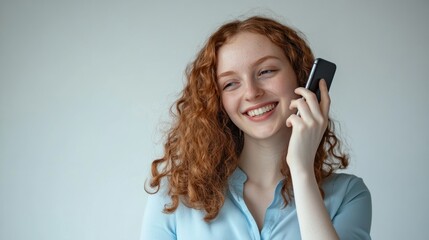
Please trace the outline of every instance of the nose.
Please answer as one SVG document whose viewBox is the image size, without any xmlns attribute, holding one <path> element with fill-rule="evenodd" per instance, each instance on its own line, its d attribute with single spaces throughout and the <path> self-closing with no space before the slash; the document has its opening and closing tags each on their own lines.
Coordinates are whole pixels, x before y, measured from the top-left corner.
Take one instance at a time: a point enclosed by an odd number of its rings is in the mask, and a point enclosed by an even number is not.
<svg viewBox="0 0 429 240">
<path fill-rule="evenodd" d="M 246 87 L 245 98 L 248 101 L 252 101 L 258 98 L 263 95 L 264 91 L 263 90 L 255 81 L 249 80 L 251 81 L 247 81 Z"/>
</svg>

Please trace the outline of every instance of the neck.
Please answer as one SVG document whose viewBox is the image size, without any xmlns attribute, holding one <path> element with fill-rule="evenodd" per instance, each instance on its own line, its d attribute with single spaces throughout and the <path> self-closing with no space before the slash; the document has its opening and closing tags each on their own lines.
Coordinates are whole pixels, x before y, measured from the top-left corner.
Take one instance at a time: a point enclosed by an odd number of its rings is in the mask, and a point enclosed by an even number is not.
<svg viewBox="0 0 429 240">
<path fill-rule="evenodd" d="M 255 139 L 245 135 L 245 139 L 243 149 L 240 155 L 239 164 L 240 168 L 245 172 L 248 178 L 248 181 L 259 185 L 262 187 L 275 185 L 284 178 L 280 171 L 282 165 L 285 160 L 285 153 L 287 150 L 290 134 L 286 133 L 279 136 L 274 136 L 269 139 Z"/>
</svg>

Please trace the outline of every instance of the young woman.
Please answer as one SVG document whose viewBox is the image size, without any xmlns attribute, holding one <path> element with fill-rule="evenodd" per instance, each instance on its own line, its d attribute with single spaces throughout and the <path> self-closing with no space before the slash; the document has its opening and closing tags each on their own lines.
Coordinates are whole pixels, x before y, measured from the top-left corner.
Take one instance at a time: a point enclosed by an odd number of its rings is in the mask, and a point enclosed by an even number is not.
<svg viewBox="0 0 429 240">
<path fill-rule="evenodd" d="M 274 20 L 257 16 L 241 21 L 234 21 L 221 26 L 209 39 L 187 70 L 187 84 L 175 105 L 175 121 L 166 138 L 164 157 L 153 161 L 148 201 L 143 222 L 142 239 L 199 239 L 271 239 L 370 239 L 371 213 L 371 199 L 369 191 L 361 179 L 353 175 L 333 173 L 337 169 L 347 168 L 348 156 L 342 152 L 329 117 L 330 99 L 325 81 L 320 81 L 321 99 L 320 104 L 314 93 L 304 88 L 314 57 L 309 47 L 297 31 Z"/>
</svg>

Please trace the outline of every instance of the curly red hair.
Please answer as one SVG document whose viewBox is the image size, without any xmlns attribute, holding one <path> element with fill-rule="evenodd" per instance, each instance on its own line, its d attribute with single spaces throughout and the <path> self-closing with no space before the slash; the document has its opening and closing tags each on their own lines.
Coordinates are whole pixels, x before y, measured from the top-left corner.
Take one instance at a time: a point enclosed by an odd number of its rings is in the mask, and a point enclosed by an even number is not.
<svg viewBox="0 0 429 240">
<path fill-rule="evenodd" d="M 218 214 L 224 202 L 229 178 L 238 165 L 238 157 L 242 149 L 244 140 L 240 131 L 231 121 L 222 106 L 220 93 L 218 88 L 216 75 L 218 49 L 238 33 L 245 31 L 264 35 L 276 45 L 283 49 L 296 74 L 299 86 L 304 86 L 314 60 L 313 53 L 299 32 L 274 20 L 258 16 L 255 16 L 242 21 L 236 20 L 221 26 L 208 40 L 193 62 L 186 68 L 187 83 L 180 97 L 172 107 L 171 112 L 174 119 L 174 123 L 168 133 L 164 147 L 164 156 L 153 161 L 151 169 L 152 175 L 149 186 L 157 193 L 160 188 L 162 179 L 167 178 L 168 193 L 172 200 L 171 204 L 165 206 L 165 213 L 173 213 L 181 202 L 192 208 L 204 210 L 206 214 L 204 218 L 207 221 L 213 220 Z M 321 185 L 324 179 L 332 174 L 334 170 L 346 168 L 348 164 L 348 156 L 341 151 L 340 143 L 334 132 L 334 125 L 330 119 L 329 124 L 315 156 L 315 174 L 322 196 L 323 192 Z M 286 179 L 282 188 L 282 196 L 287 206 L 293 195 L 290 172 L 285 160 L 280 171 Z"/>
</svg>

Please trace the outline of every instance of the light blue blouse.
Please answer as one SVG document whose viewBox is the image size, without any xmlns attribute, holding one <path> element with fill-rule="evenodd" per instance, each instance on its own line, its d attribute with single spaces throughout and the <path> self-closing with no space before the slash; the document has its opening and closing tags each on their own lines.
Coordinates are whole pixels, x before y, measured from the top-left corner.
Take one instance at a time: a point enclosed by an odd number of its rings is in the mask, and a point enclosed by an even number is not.
<svg viewBox="0 0 429 240">
<path fill-rule="evenodd" d="M 243 187 L 247 177 L 243 171 L 238 168 L 229 179 L 229 190 L 225 202 L 216 219 L 208 223 L 203 220 L 204 212 L 187 207 L 181 203 L 175 212 L 171 214 L 166 214 L 162 212 L 165 204 L 169 204 L 171 200 L 167 195 L 165 189 L 161 189 L 157 194 L 149 195 L 144 215 L 141 240 L 168 240 L 172 239 L 185 240 L 217 239 L 222 240 L 226 239 L 241 240 L 270 240 L 301 239 L 299 227 L 295 205 L 293 201 L 284 208 L 281 193 L 282 181 L 277 186 L 273 201 L 266 211 L 263 227 L 260 231 L 243 198 Z M 341 239 L 371 239 L 370 234 L 372 211 L 370 192 L 361 178 L 348 174 L 332 174 L 324 183 L 323 187 L 325 194 L 324 202 L 334 226 Z"/>
</svg>

